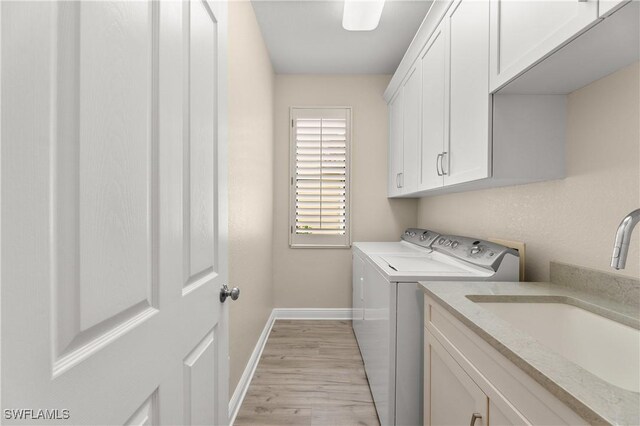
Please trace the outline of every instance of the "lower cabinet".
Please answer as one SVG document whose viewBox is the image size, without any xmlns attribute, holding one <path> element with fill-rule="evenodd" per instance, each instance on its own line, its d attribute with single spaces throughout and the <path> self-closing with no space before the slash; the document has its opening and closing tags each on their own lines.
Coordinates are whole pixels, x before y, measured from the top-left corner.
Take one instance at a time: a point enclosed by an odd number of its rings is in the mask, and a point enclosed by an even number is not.
<svg viewBox="0 0 640 426">
<path fill-rule="evenodd" d="M 436 340 L 434 339 L 425 342 L 425 358 L 428 363 L 428 379 L 425 383 L 427 399 L 424 404 L 430 408 L 425 411 L 425 424 L 432 425 L 472 425 L 479 426 L 488 424 L 488 409 L 489 399 L 456 362 Z"/>
<path fill-rule="evenodd" d="M 452 425 L 470 425 L 474 426 L 501 425 L 582 425 L 587 422 L 478 336 L 429 297 L 425 295 L 424 360 L 424 424 L 429 426 Z"/>
</svg>

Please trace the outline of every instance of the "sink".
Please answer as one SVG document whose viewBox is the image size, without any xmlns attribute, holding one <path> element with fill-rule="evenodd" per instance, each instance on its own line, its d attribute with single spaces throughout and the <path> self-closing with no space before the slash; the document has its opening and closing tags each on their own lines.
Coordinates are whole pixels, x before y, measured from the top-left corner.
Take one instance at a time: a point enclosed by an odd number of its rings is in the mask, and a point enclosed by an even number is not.
<svg viewBox="0 0 640 426">
<path fill-rule="evenodd" d="M 523 301 L 517 301 L 517 296 L 485 296 L 469 296 L 470 299 L 521 331 L 528 334 L 550 349 L 609 383 L 629 391 L 640 392 L 640 330 L 567 303 L 550 303 L 546 300 L 534 301 L 530 297 Z"/>
</svg>

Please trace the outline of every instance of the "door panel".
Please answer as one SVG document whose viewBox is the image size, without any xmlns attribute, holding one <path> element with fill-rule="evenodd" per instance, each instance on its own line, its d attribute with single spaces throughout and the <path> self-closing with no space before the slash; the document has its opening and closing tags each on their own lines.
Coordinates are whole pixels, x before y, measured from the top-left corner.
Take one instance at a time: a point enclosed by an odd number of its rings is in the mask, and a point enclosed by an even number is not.
<svg viewBox="0 0 640 426">
<path fill-rule="evenodd" d="M 226 423 L 228 419 L 228 380 L 227 311 L 218 298 L 220 287 L 227 279 L 225 107 L 226 3 L 195 0 L 188 2 L 169 1 L 109 2 L 0 2 L 1 35 L 0 160 L 1 197 L 2 329 L 1 409 L 35 408 L 69 410 L 69 417 L 55 422 L 73 424 L 137 424 Z M 27 415 L 5 420 L 7 424 L 35 421 Z"/>
<path fill-rule="evenodd" d="M 421 89 L 422 79 L 420 62 L 410 73 L 402 89 L 404 106 L 403 107 L 403 175 L 401 181 L 401 193 L 404 194 L 415 192 L 418 184 L 419 152 L 421 129 L 420 118 L 421 120 Z"/>
<path fill-rule="evenodd" d="M 157 389 L 154 392 L 127 421 L 125 425 L 130 426 L 139 425 L 150 426 L 158 424 L 158 409 L 157 404 L 158 400 Z"/>
<path fill-rule="evenodd" d="M 187 185 L 185 206 L 188 210 L 185 215 L 187 226 L 184 235 L 188 238 L 187 251 L 189 257 L 187 285 L 206 274 L 212 272 L 214 268 L 212 262 L 215 258 L 214 243 L 214 201 L 215 191 L 213 186 L 215 170 L 214 160 L 215 120 L 215 95 L 214 86 L 209 83 L 215 72 L 216 38 L 217 23 L 213 20 L 207 5 L 201 1 L 195 1 L 191 3 L 189 31 L 189 64 L 190 68 L 188 121 L 189 125 L 189 136 L 185 142 L 187 153 L 185 157 L 188 161 L 185 179 Z"/>
<path fill-rule="evenodd" d="M 566 42 L 596 21 L 598 14 L 598 1 L 546 1 L 496 0 L 491 2 L 492 27 L 491 66 L 491 91 L 496 90 L 540 59 Z"/>
<path fill-rule="evenodd" d="M 52 67 L 57 79 L 51 82 L 56 97 L 51 119 L 53 124 L 51 178 L 52 243 L 55 247 L 53 284 L 53 376 L 57 375 L 89 356 L 104 342 L 133 328 L 157 312 L 157 261 L 155 254 L 157 215 L 157 201 L 152 195 L 157 192 L 157 140 L 152 133 L 151 120 L 158 108 L 152 101 L 154 76 L 157 72 L 157 52 L 154 48 L 153 38 L 158 26 L 155 5 L 148 3 L 63 2 L 57 9 L 57 43 Z M 108 24 L 117 19 L 121 24 L 116 30 Z"/>
<path fill-rule="evenodd" d="M 422 66 L 422 124 L 420 172 L 418 190 L 427 190 L 443 187 L 443 177 L 438 174 L 437 165 L 438 156 L 444 151 L 446 136 L 445 132 L 449 129 L 444 125 L 448 119 L 446 105 L 448 105 L 446 86 L 446 72 L 447 72 L 445 35 L 441 24 L 435 31 L 421 60 Z"/>
<path fill-rule="evenodd" d="M 210 401 L 215 401 L 216 381 L 216 375 L 215 368 L 216 363 L 215 332 L 211 331 L 197 345 L 189 355 L 184 359 L 184 393 L 183 398 L 185 411 L 184 412 L 184 425 L 206 425 L 215 424 L 216 420 L 214 406 Z"/>
<path fill-rule="evenodd" d="M 78 214 L 77 245 L 75 251 L 78 285 L 80 330 L 86 330 L 138 304 L 151 307 L 153 290 L 152 271 L 158 266 L 153 256 L 153 230 L 157 212 L 151 194 L 157 192 L 157 180 L 153 173 L 157 168 L 157 142 L 152 135 L 151 120 L 157 108 L 152 102 L 153 74 L 157 72 L 157 55 L 153 48 L 153 37 L 158 25 L 154 18 L 153 3 L 125 3 L 87 2 L 70 4 L 64 7 L 80 9 L 70 13 L 77 21 L 78 36 L 82 41 L 77 49 L 68 44 L 58 46 L 58 53 L 66 56 L 62 66 L 76 67 L 80 78 L 75 83 L 69 82 L 64 89 L 58 87 L 57 92 L 78 100 L 78 114 L 66 121 L 71 138 L 58 138 L 58 144 L 74 144 L 63 151 L 77 151 L 77 161 L 71 158 L 61 158 L 60 168 L 70 168 L 72 187 L 77 186 L 77 203 L 58 203 L 57 216 L 68 217 Z M 76 212 L 59 211 L 69 207 L 74 208 Z M 69 112 L 60 109 L 58 117 Z M 116 28 L 112 24 L 116 21 L 121 24 Z M 64 80 L 64 69 L 59 75 Z"/>
<path fill-rule="evenodd" d="M 403 148 L 404 150 L 403 133 L 403 91 L 401 88 L 395 97 L 389 104 L 389 130 L 390 134 L 389 141 L 389 153 L 388 164 L 389 168 L 388 195 L 390 197 L 399 195 L 403 191 L 401 188 L 404 167 Z"/>
<path fill-rule="evenodd" d="M 484 1 L 461 0 L 451 6 L 451 10 L 448 16 L 450 56 L 450 76 L 449 139 L 443 163 L 445 173 L 444 184 L 451 185 L 490 177 L 490 112 L 491 96 L 488 89 L 489 9 L 489 3 Z"/>
<path fill-rule="evenodd" d="M 428 365 L 427 387 L 425 391 L 429 399 L 429 412 L 425 414 L 425 424 L 430 425 L 464 425 L 470 423 L 474 412 L 482 416 L 473 423 L 476 426 L 488 425 L 488 398 L 456 362 L 435 338 L 431 337 L 427 339 L 425 351 L 427 355 Z"/>
</svg>

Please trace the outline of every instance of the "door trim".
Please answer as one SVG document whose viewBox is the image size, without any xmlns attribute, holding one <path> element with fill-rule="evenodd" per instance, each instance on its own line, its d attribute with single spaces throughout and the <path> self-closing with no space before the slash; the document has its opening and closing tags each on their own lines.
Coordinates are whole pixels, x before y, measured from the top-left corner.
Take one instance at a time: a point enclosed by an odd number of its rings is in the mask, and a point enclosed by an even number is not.
<svg viewBox="0 0 640 426">
<path fill-rule="evenodd" d="M 229 425 L 233 425 L 246 394 L 255 372 L 269 336 L 276 319 L 275 310 L 273 310 L 268 318 L 248 361 L 241 377 L 229 402 Z"/>
</svg>

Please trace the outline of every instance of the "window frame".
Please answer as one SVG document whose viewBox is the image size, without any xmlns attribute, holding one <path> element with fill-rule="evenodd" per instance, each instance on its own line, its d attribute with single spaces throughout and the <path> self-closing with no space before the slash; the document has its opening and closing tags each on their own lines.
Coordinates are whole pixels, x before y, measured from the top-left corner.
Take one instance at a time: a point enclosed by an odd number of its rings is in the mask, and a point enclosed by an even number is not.
<svg viewBox="0 0 640 426">
<path fill-rule="evenodd" d="M 352 145 L 352 138 L 353 112 L 351 106 L 290 106 L 289 111 L 289 248 L 331 248 L 346 249 L 351 248 L 351 173 L 352 163 L 351 159 Z M 345 186 L 345 235 L 307 235 L 295 233 L 296 221 L 296 188 L 295 184 L 296 178 L 296 133 L 295 120 L 298 116 L 297 111 L 310 113 L 325 110 L 344 110 L 346 114 L 346 136 L 345 151 L 346 155 Z"/>
</svg>

